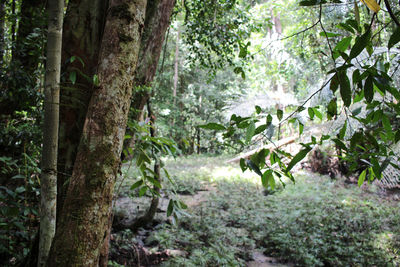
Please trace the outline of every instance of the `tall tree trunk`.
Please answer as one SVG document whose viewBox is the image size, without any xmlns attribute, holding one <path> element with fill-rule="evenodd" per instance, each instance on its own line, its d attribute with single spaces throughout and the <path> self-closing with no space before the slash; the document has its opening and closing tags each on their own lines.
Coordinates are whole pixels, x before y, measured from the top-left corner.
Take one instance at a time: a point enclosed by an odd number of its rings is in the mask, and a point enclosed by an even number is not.
<svg viewBox="0 0 400 267">
<path fill-rule="evenodd" d="M 99 85 L 92 94 L 72 175 L 53 244 L 49 255 L 48 266 L 98 266 L 100 250 L 104 242 L 111 206 L 114 185 L 117 174 L 128 115 L 133 84 L 132 77 L 136 68 L 145 13 L 146 0 L 111 0 L 101 46 L 99 70 L 98 69 Z"/>
<path fill-rule="evenodd" d="M 69 0 L 67 12 L 64 20 L 63 37 L 62 60 L 63 64 L 62 71 L 66 76 L 62 82 L 64 88 L 61 91 L 59 145 L 58 159 L 57 202 L 57 212 L 61 211 L 73 169 L 90 98 L 95 87 L 92 79 L 97 72 L 99 60 L 99 51 L 104 29 L 106 12 L 108 7 L 108 0 Z M 69 77 L 73 78 L 75 74 L 76 79 L 74 84 Z"/>
<path fill-rule="evenodd" d="M 179 39 L 180 33 L 179 28 L 178 28 L 176 40 L 175 58 L 174 69 L 174 74 L 173 93 L 173 101 L 174 107 L 176 104 L 177 90 L 178 84 L 178 80 L 179 56 Z"/>
<path fill-rule="evenodd" d="M 13 61 L 18 61 L 25 72 L 31 75 L 36 71 L 42 55 L 37 47 L 41 42 L 42 36 L 32 37 L 28 38 L 35 30 L 44 28 L 46 24 L 45 15 L 45 0 L 30 0 L 28 1 L 24 0 L 21 4 L 17 36 L 16 35 L 15 50 L 13 56 Z M 36 82 L 33 78 L 31 84 L 32 89 Z"/>
<path fill-rule="evenodd" d="M 140 90 L 144 87 L 149 87 L 153 81 L 157 68 L 166 32 L 170 23 L 171 15 L 175 4 L 175 0 L 154 0 L 149 2 L 147 8 L 144 32 L 140 50 L 138 65 L 135 74 L 135 90 L 132 102 L 132 108 L 139 111 L 138 113 L 134 114 L 133 119 L 138 120 L 145 105 L 150 95 L 149 90 Z"/>
<path fill-rule="evenodd" d="M 17 0 L 12 0 L 11 5 L 11 9 L 12 19 L 13 17 L 11 24 L 11 33 L 10 31 L 11 39 L 11 43 L 13 44 L 15 43 L 16 31 L 17 20 L 16 17 L 16 5 L 15 1 Z M 12 45 L 11 52 L 11 58 L 12 58 L 14 54 L 15 49 Z"/>
<path fill-rule="evenodd" d="M 139 121 L 146 103 L 150 96 L 150 92 L 147 87 L 150 87 L 156 72 L 166 32 L 170 23 L 171 15 L 175 4 L 175 0 L 153 0 L 148 3 L 146 14 L 145 27 L 140 49 L 138 65 L 135 74 L 134 94 L 132 98 L 132 105 L 130 118 L 136 121 Z M 134 138 L 126 140 L 124 144 L 124 149 L 134 146 Z M 134 136 L 133 131 L 127 128 L 127 132 L 132 136 Z"/>
<path fill-rule="evenodd" d="M 4 61 L 4 59 L 5 43 L 5 5 L 4 1 L 1 1 L 0 4 L 0 67 L 1 67 Z"/>
<path fill-rule="evenodd" d="M 145 104 L 148 100 L 150 96 L 150 91 L 144 87 L 150 86 L 154 78 L 157 68 L 166 32 L 170 23 L 170 18 L 175 4 L 175 0 L 154 0 L 147 3 L 146 10 L 145 24 L 140 47 L 138 63 L 135 71 L 134 82 L 134 90 L 132 100 L 132 107 L 130 111 L 130 118 L 136 121 L 139 121 Z M 107 262 L 109 246 L 109 242 L 112 224 L 112 220 L 111 217 L 108 232 L 101 253 L 100 262 L 100 266 L 106 266 Z M 134 146 L 135 139 L 133 138 L 125 140 L 123 149 Z M 132 136 L 134 136 L 132 129 L 127 129 L 127 132 Z M 158 201 L 156 207 L 158 206 Z"/>
<path fill-rule="evenodd" d="M 48 255 L 55 232 L 56 222 L 56 207 L 57 185 L 57 160 L 58 138 L 59 114 L 59 101 L 61 62 L 62 32 L 62 26 L 64 6 L 64 0 L 55 0 L 49 2 L 48 23 L 47 52 L 45 83 L 44 118 L 43 135 L 41 186 L 40 223 L 40 233 L 39 248 L 38 267 L 45 266 Z"/>
</svg>

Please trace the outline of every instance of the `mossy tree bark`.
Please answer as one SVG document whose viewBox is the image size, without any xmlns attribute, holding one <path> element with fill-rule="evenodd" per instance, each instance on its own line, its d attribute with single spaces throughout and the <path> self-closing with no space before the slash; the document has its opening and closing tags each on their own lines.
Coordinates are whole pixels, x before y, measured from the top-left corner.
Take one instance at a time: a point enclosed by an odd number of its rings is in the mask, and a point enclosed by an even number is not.
<svg viewBox="0 0 400 267">
<path fill-rule="evenodd" d="M 153 0 L 148 3 L 146 14 L 145 27 L 140 49 L 138 65 L 135 74 L 134 86 L 135 90 L 132 98 L 132 102 L 130 118 L 136 121 L 139 121 L 146 103 L 150 96 L 150 92 L 149 88 L 155 76 L 166 32 L 170 24 L 171 15 L 175 4 L 175 0 Z M 125 141 L 124 148 L 135 146 L 134 145 L 134 139 L 130 139 Z M 129 135 L 134 136 L 134 134 L 128 129 Z"/>
<path fill-rule="evenodd" d="M 71 178 L 47 264 L 51 266 L 98 266 L 100 250 L 104 242 L 111 206 L 114 185 L 119 165 L 133 85 L 133 77 L 138 57 L 145 16 L 146 0 L 111 0 L 104 29 L 101 45 L 98 70 L 99 86 L 94 89 L 89 105 Z"/>
<path fill-rule="evenodd" d="M 48 11 L 48 30 L 46 60 L 45 89 L 44 112 L 43 139 L 42 161 L 41 184 L 40 224 L 40 232 L 39 249 L 38 266 L 45 266 L 47 258 L 55 232 L 56 224 L 56 207 L 57 185 L 57 159 L 58 139 L 59 117 L 59 101 L 61 62 L 62 32 L 64 5 L 64 0 L 55 0 L 49 2 Z"/>
<path fill-rule="evenodd" d="M 68 7 L 64 21 L 63 36 L 62 61 L 62 73 L 64 73 L 64 78 L 62 82 L 60 113 L 59 150 L 58 154 L 57 207 L 57 211 L 61 211 L 69 182 L 73 169 L 88 107 L 89 101 L 95 88 L 93 81 L 93 77 L 97 73 L 99 61 L 99 54 L 106 16 L 106 11 L 108 7 L 108 0 L 69 0 Z"/>
</svg>

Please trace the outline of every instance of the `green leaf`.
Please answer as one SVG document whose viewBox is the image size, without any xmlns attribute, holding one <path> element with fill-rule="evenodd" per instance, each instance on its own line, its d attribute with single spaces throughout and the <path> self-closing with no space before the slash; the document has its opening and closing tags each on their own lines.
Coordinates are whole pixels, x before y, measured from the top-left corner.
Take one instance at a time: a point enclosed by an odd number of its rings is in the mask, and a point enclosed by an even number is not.
<svg viewBox="0 0 400 267">
<path fill-rule="evenodd" d="M 366 177 L 366 169 L 362 171 L 358 179 L 358 186 L 361 187 L 361 186 L 364 182 Z"/>
<path fill-rule="evenodd" d="M 395 135 L 395 143 L 397 143 L 400 139 L 400 130 L 397 130 L 396 134 Z"/>
<path fill-rule="evenodd" d="M 277 112 L 277 116 L 280 122 L 282 120 L 283 116 L 283 111 L 280 109 L 278 109 Z"/>
<path fill-rule="evenodd" d="M 310 147 L 306 147 L 306 148 L 302 150 L 296 154 L 288 165 L 286 169 L 287 173 L 288 172 L 299 162 L 307 155 L 312 148 Z"/>
<path fill-rule="evenodd" d="M 308 114 L 311 120 L 315 119 L 314 118 L 315 113 L 314 112 L 313 108 L 309 107 L 311 108 L 308 108 Z"/>
<path fill-rule="evenodd" d="M 145 196 L 144 195 L 147 191 L 149 189 L 148 186 L 142 186 L 144 187 L 140 188 L 139 193 L 139 197 Z"/>
<path fill-rule="evenodd" d="M 346 73 L 344 72 L 339 72 L 340 91 L 340 94 L 345 106 L 349 107 L 351 103 L 351 98 L 352 94 L 349 80 Z"/>
<path fill-rule="evenodd" d="M 171 199 L 169 202 L 167 209 L 167 215 L 168 217 L 172 215 L 174 208 L 174 200 Z"/>
<path fill-rule="evenodd" d="M 377 178 L 380 179 L 381 177 L 382 171 L 380 165 L 378 161 L 375 157 L 374 157 L 370 158 L 370 159 L 373 166 L 372 167 L 374 173 Z"/>
<path fill-rule="evenodd" d="M 356 116 L 360 114 L 362 110 L 362 107 L 359 107 L 351 111 L 353 116 Z"/>
<path fill-rule="evenodd" d="M 338 73 L 335 73 L 330 82 L 330 90 L 334 93 L 336 92 L 339 86 L 339 80 Z"/>
<path fill-rule="evenodd" d="M 143 180 L 140 180 L 138 181 L 131 186 L 130 189 L 133 190 L 139 187 L 143 184 Z"/>
<path fill-rule="evenodd" d="M 316 116 L 321 120 L 323 119 L 323 115 L 322 114 L 317 108 L 313 108 L 313 110 Z"/>
<path fill-rule="evenodd" d="M 15 191 L 17 194 L 21 193 L 26 191 L 25 187 L 21 186 L 19 187 L 17 187 Z"/>
<path fill-rule="evenodd" d="M 273 119 L 271 115 L 269 113 L 266 119 L 266 123 L 268 127 L 272 122 Z"/>
<path fill-rule="evenodd" d="M 328 120 L 330 120 L 336 116 L 337 114 L 337 100 L 338 99 L 334 98 L 329 102 L 327 109 L 327 114 Z"/>
<path fill-rule="evenodd" d="M 386 132 L 388 137 L 391 139 L 393 139 L 394 135 L 393 134 L 392 127 L 389 119 L 386 114 L 382 114 L 382 123 Z"/>
<path fill-rule="evenodd" d="M 255 163 L 254 165 L 254 162 L 250 160 L 246 160 L 247 166 L 256 173 L 261 176 L 262 176 L 262 174 L 259 168 Z"/>
<path fill-rule="evenodd" d="M 324 0 L 302 0 L 304 1 L 300 1 L 299 5 L 302 6 L 312 6 L 322 4 L 327 2 Z"/>
<path fill-rule="evenodd" d="M 330 32 L 325 32 L 323 31 L 318 34 L 322 37 L 334 37 L 341 36 L 341 34 Z"/>
<path fill-rule="evenodd" d="M 389 49 L 391 48 L 399 42 L 400 42 L 400 27 L 397 27 L 397 28 L 391 36 L 388 43 L 388 47 Z"/>
<path fill-rule="evenodd" d="M 258 114 L 260 114 L 262 110 L 260 106 L 256 105 L 255 107 L 257 115 Z"/>
<path fill-rule="evenodd" d="M 246 133 L 246 137 L 245 142 L 248 143 L 249 143 L 254 135 L 255 131 L 255 125 L 254 121 L 251 121 L 247 129 Z"/>
<path fill-rule="evenodd" d="M 348 150 L 346 146 L 341 140 L 337 139 L 333 139 L 332 141 L 340 148 L 346 151 Z"/>
<path fill-rule="evenodd" d="M 330 70 L 329 72 L 328 70 L 328 74 L 340 72 L 344 72 L 348 69 L 354 66 L 353 64 L 345 64 L 341 66 L 340 66 Z"/>
<path fill-rule="evenodd" d="M 302 134 L 304 129 L 304 125 L 300 122 L 299 123 L 299 135 L 301 135 Z"/>
<path fill-rule="evenodd" d="M 240 50 L 239 54 L 239 58 L 245 58 L 247 54 L 247 47 L 241 47 Z"/>
<path fill-rule="evenodd" d="M 355 33 L 354 30 L 349 24 L 345 23 L 339 23 L 337 26 L 337 27 L 352 33 Z"/>
<path fill-rule="evenodd" d="M 351 50 L 349 57 L 352 59 L 358 56 L 368 44 L 370 40 L 371 36 L 371 34 L 370 30 L 367 30 L 364 34 L 359 37 L 357 37 L 354 45 Z"/>
<path fill-rule="evenodd" d="M 160 189 L 162 189 L 162 187 L 159 181 L 158 181 L 154 178 L 150 176 L 147 177 L 147 178 L 150 182 L 151 183 L 155 186 L 159 188 Z"/>
<path fill-rule="evenodd" d="M 226 130 L 226 126 L 225 128 L 223 125 L 216 123 L 209 123 L 204 125 L 200 125 L 197 127 L 210 130 Z"/>
<path fill-rule="evenodd" d="M 269 170 L 265 171 L 263 175 L 261 177 L 262 184 L 264 188 L 268 188 L 268 179 L 269 175 L 273 174 L 272 173 L 272 170 Z"/>
<path fill-rule="evenodd" d="M 374 94 L 373 85 L 373 77 L 370 75 L 369 75 L 365 82 L 364 89 L 364 95 L 367 102 L 370 103 L 372 102 Z"/>
<path fill-rule="evenodd" d="M 271 172 L 271 174 L 268 178 L 268 180 L 272 190 L 274 190 L 275 186 L 275 180 L 273 175 Z"/>
<path fill-rule="evenodd" d="M 77 73 L 75 71 L 71 71 L 73 72 L 70 72 L 69 78 L 72 84 L 75 84 L 76 82 Z"/>
<path fill-rule="evenodd" d="M 266 124 L 263 124 L 259 126 L 255 129 L 254 135 L 256 135 L 266 130 L 267 126 Z"/>
<path fill-rule="evenodd" d="M 358 22 L 355 20 L 353 19 L 349 19 L 344 22 L 354 28 L 357 32 L 360 32 L 361 28 L 359 26 Z"/>
<path fill-rule="evenodd" d="M 261 178 L 262 184 L 265 187 L 263 188 L 268 188 L 268 186 L 269 184 L 272 190 L 273 190 L 275 186 L 275 181 L 273 176 L 273 172 L 270 168 L 269 170 L 265 171 Z M 270 181 L 273 180 L 273 182 Z"/>
<path fill-rule="evenodd" d="M 343 126 L 339 132 L 339 137 L 342 141 L 344 138 L 346 133 L 347 127 L 347 120 L 346 120 Z"/>
<path fill-rule="evenodd" d="M 97 74 L 96 73 L 93 77 L 93 83 L 95 86 L 99 86 L 100 84 L 99 78 Z"/>
<path fill-rule="evenodd" d="M 352 39 L 352 37 L 347 37 L 343 38 L 341 41 L 340 40 L 337 44 L 334 49 L 334 51 L 346 52 L 345 51 L 347 50 L 351 43 Z"/>
</svg>

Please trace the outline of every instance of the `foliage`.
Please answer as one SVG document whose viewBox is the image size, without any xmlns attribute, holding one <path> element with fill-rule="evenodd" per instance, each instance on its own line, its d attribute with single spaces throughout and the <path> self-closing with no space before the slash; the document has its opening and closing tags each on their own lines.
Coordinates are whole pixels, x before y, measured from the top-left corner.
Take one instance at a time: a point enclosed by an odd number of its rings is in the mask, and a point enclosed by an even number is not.
<svg viewBox="0 0 400 267">
<path fill-rule="evenodd" d="M 177 95 L 175 101 L 172 93 L 173 83 L 171 78 L 174 74 L 174 57 L 175 45 L 170 37 L 164 50 L 164 55 L 165 59 L 164 64 L 160 61 L 159 70 L 152 87 L 154 91 L 154 112 L 157 118 L 156 122 L 156 126 L 161 136 L 170 136 L 178 145 L 181 150 L 184 154 L 199 153 L 220 153 L 225 149 L 216 142 L 218 137 L 213 133 L 197 129 L 194 126 L 202 124 L 211 119 L 218 122 L 222 122 L 225 118 L 225 112 L 224 108 L 234 99 L 238 98 L 241 94 L 240 84 L 235 81 L 235 73 L 230 69 L 216 71 L 214 78 L 210 79 L 208 71 L 204 70 L 197 64 L 190 66 L 190 61 L 184 59 L 180 59 L 181 63 L 179 69 Z M 187 54 L 189 48 L 186 43 L 179 46 L 180 54 Z M 170 35 L 175 36 L 176 32 L 171 29 Z"/>
<path fill-rule="evenodd" d="M 8 265 L 12 265 L 21 260 L 21 257 L 26 256 L 29 251 L 30 243 L 36 229 L 38 221 L 38 211 L 37 204 L 39 201 L 39 176 L 40 170 L 37 161 L 24 153 L 23 155 L 24 163 L 14 160 L 9 157 L 0 157 L 0 163 L 2 166 L 2 175 L 8 176 L 13 175 L 4 185 L 0 187 L 0 253 L 2 260 L 2 264 Z M 19 169 L 18 173 L 14 172 Z"/>
<path fill-rule="evenodd" d="M 24 111 L 22 112 L 17 112 L 11 116 L 3 115 L 0 124 L 0 149 L 2 152 L 0 159 L 0 179 L 1 183 L 0 192 L 0 253 L 2 261 L 1 264 L 12 264 L 17 262 L 28 253 L 31 239 L 36 229 L 38 219 L 39 183 L 39 178 L 40 170 L 39 166 L 41 134 L 40 127 L 33 116 L 37 113 Z"/>
<path fill-rule="evenodd" d="M 249 58 L 248 47 L 251 44 L 246 41 L 252 31 L 256 30 L 257 26 L 251 23 L 249 10 L 251 5 L 241 1 L 230 1 L 220 0 L 216 1 L 208 0 L 206 1 L 192 0 L 184 2 L 185 28 L 184 35 L 185 43 L 188 44 L 188 52 L 187 56 L 190 61 L 194 62 L 198 61 L 201 66 L 214 70 L 221 69 L 225 64 L 234 65 L 235 54 L 238 52 L 239 58 Z M 241 67 L 236 67 L 235 72 L 245 75 Z"/>
<path fill-rule="evenodd" d="M 46 17 L 44 13 L 44 5 L 39 5 L 32 7 L 31 1 L 3 1 L 1 4 L 5 11 L 0 19 L 1 34 L 0 45 L 0 114 L 0 182 L 1 186 L 0 191 L 0 265 L 16 265 L 29 251 L 30 243 L 38 225 L 38 204 L 40 197 L 39 161 L 41 156 L 42 129 L 40 124 L 42 113 L 42 94 L 41 89 L 43 84 L 45 36 L 46 32 L 45 27 Z"/>
<path fill-rule="evenodd" d="M 398 51 L 390 52 L 392 47 L 399 41 L 397 37 L 398 32 L 395 28 L 392 33 L 388 34 L 381 32 L 388 29 L 391 19 L 385 24 L 373 24 L 376 14 L 372 14 L 370 19 L 366 16 L 364 20 L 371 19 L 370 23 L 361 24 L 358 8 L 354 10 L 356 18 L 347 20 L 336 24 L 340 31 L 334 32 L 327 31 L 321 18 L 324 14 L 323 4 L 318 1 L 308 1 L 301 4 L 308 6 L 319 6 L 318 20 L 313 26 L 319 25 L 322 30 L 321 34 L 330 53 L 325 60 L 330 61 L 327 81 L 317 90 L 306 99 L 304 103 L 292 113 L 283 118 L 283 112 L 278 109 L 276 115 L 279 122 L 279 126 L 292 123 L 298 123 L 301 136 L 304 122 L 294 115 L 306 109 L 306 104 L 316 95 L 328 87 L 331 93 L 326 110 L 321 112 L 318 106 L 311 106 L 307 109 L 310 121 L 315 116 L 322 120 L 325 116 L 329 119 L 337 118 L 337 114 L 342 113 L 345 118 L 340 130 L 337 135 L 330 133 L 317 137 L 312 135 L 307 143 L 300 143 L 304 147 L 294 156 L 280 150 L 262 150 L 254 155 L 247 161 L 242 160 L 241 165 L 243 170 L 249 168 L 259 174 L 264 181 L 268 175 L 270 181 L 274 184 L 271 172 L 279 179 L 284 175 L 294 180 L 290 170 L 311 151 L 312 147 L 327 140 L 335 144 L 343 160 L 349 162 L 350 173 L 361 173 L 360 184 L 367 180 L 371 181 L 376 178 L 380 178 L 384 169 L 390 164 L 398 169 L 396 161 L 400 158 L 394 153 L 394 146 L 400 139 L 400 130 L 396 119 L 400 113 L 399 104 L 400 97 L 399 86 L 391 77 L 396 73 L 400 63 Z M 256 108 L 256 118 L 232 116 L 228 127 L 216 125 L 222 129 L 226 129 L 223 137 L 228 138 L 238 129 L 247 129 L 245 143 L 249 143 L 253 137 L 261 133 L 265 135 L 265 131 L 270 124 L 271 114 L 262 114 L 260 108 Z M 383 51 L 390 56 L 382 56 L 376 45 L 382 44 L 382 38 L 389 48 Z M 270 154 L 270 164 L 266 164 L 264 158 Z M 350 9 L 344 9 L 339 12 L 349 15 Z M 260 131 L 256 131 L 254 127 L 256 123 Z M 357 126 L 352 120 L 357 120 Z"/>
<path fill-rule="evenodd" d="M 136 173 L 135 182 L 128 186 L 131 192 L 129 195 L 135 197 L 143 197 L 148 193 L 153 197 L 161 198 L 160 191 L 162 188 L 161 180 L 164 175 L 156 172 L 155 168 L 151 169 L 152 164 L 157 165 L 163 170 L 165 177 L 173 183 L 173 182 L 168 172 L 164 167 L 161 157 L 164 156 L 169 156 L 174 157 L 180 152 L 176 144 L 173 140 L 163 137 L 159 137 L 154 135 L 155 130 L 150 118 L 142 122 L 128 121 L 128 126 L 134 134 L 134 136 L 125 135 L 125 138 L 135 140 L 135 144 L 134 148 L 129 147 L 123 151 L 126 157 L 131 159 L 129 163 L 126 159 L 123 163 L 128 163 L 128 167 L 124 172 L 123 179 L 118 189 L 119 190 L 124 181 L 129 175 L 132 164 L 135 164 L 136 169 L 138 172 Z M 173 216 L 174 219 L 178 219 L 184 212 L 181 210 L 186 209 L 186 205 L 182 202 L 171 198 L 168 207 L 167 216 Z"/>
<path fill-rule="evenodd" d="M 156 246 L 157 250 L 176 249 L 188 252 L 186 257 L 175 257 L 167 261 L 163 266 L 212 266 L 216 265 L 237 266 L 244 266 L 246 261 L 250 261 L 252 252 L 260 250 L 283 261 L 288 261 L 300 266 L 352 266 L 353 264 L 382 266 L 399 264 L 398 252 L 400 248 L 400 244 L 396 236 L 399 230 L 400 217 L 397 212 L 398 204 L 381 199 L 374 193 L 368 192 L 356 187 L 347 188 L 339 181 L 332 181 L 330 177 L 304 174 L 296 177 L 296 185 L 288 184 L 284 190 L 280 187 L 272 194 L 265 192 L 256 176 L 244 177 L 238 168 L 223 165 L 224 158 L 200 158 L 190 157 L 182 160 L 183 167 L 180 171 L 176 163 L 170 162 L 178 178 L 186 176 L 185 171 L 195 170 L 192 178 L 198 181 L 212 181 L 216 187 L 215 191 L 211 191 L 205 202 L 189 210 L 191 216 L 183 218 L 178 225 L 164 225 L 159 229 L 155 229 L 146 241 L 147 245 Z M 197 164 L 203 163 L 213 168 L 209 173 L 206 168 L 195 172 Z"/>
</svg>

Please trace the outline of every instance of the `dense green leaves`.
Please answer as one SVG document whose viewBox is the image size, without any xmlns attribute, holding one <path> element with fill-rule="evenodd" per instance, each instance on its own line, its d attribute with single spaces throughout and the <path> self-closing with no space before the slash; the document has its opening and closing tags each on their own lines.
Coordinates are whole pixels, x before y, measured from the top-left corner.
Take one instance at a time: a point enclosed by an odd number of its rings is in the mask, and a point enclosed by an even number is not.
<svg viewBox="0 0 400 267">
<path fill-rule="evenodd" d="M 359 37 L 357 37 L 355 43 L 352 48 L 349 56 L 351 60 L 352 59 L 356 57 L 366 48 L 369 43 L 371 37 L 371 33 L 370 30 L 367 30 L 364 34 Z"/>
<path fill-rule="evenodd" d="M 390 38 L 388 43 L 388 47 L 389 49 L 396 45 L 399 41 L 400 43 L 400 27 L 397 27 L 397 28 L 393 33 Z"/>
</svg>

